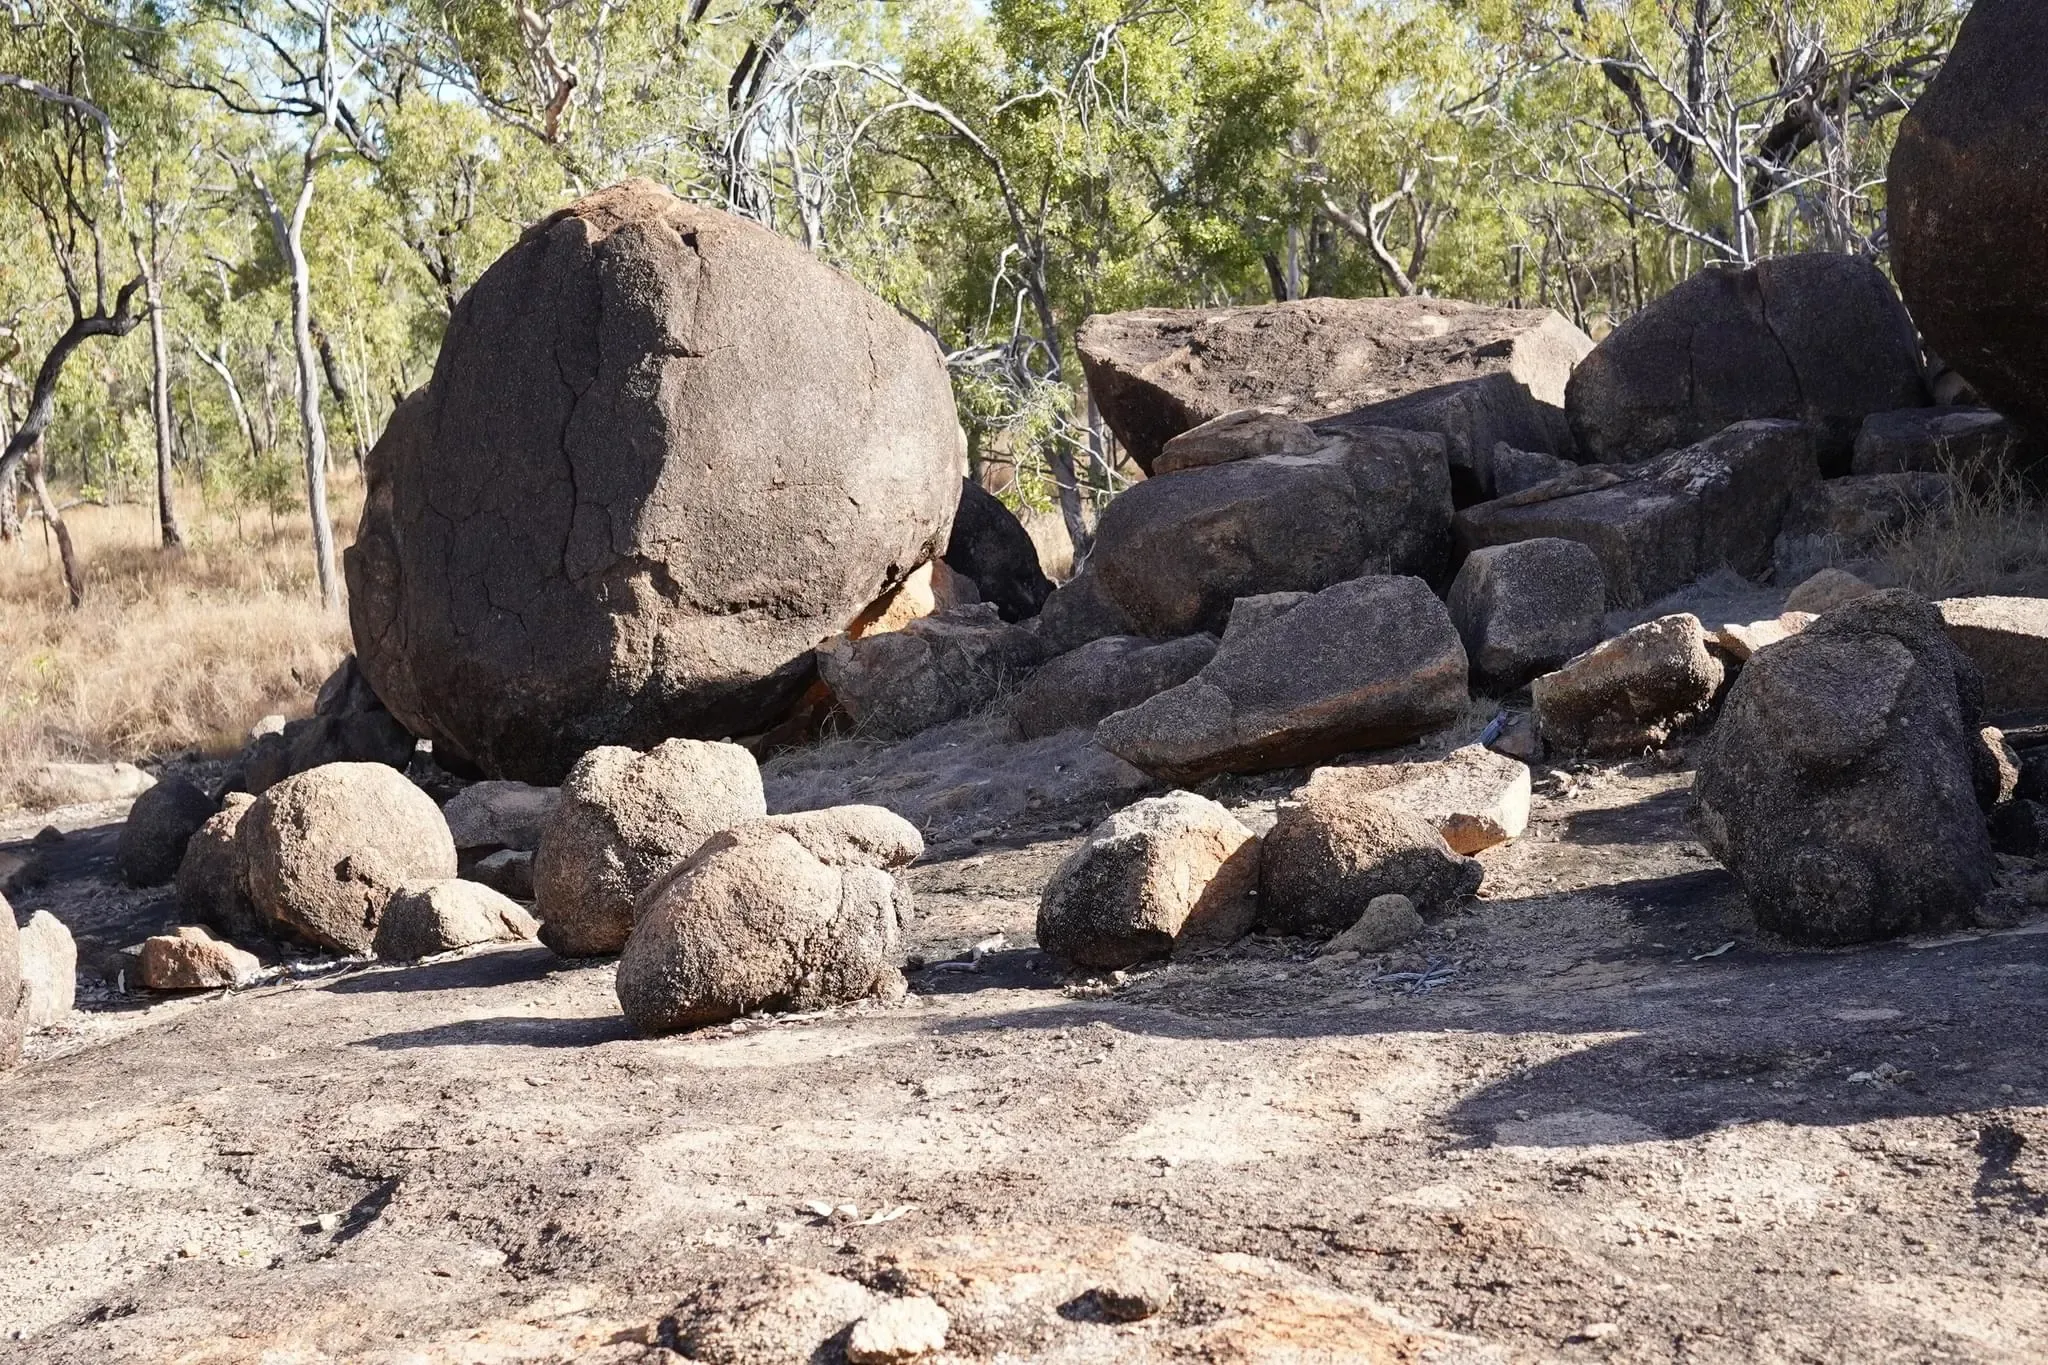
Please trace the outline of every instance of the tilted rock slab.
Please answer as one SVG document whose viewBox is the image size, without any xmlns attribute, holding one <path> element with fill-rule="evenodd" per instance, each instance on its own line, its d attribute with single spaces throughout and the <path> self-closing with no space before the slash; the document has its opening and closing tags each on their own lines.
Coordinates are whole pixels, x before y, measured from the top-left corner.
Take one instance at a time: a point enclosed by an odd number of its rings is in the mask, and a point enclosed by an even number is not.
<svg viewBox="0 0 2048 1365">
<path fill-rule="evenodd" d="M 1590 338 L 1554 311 L 1495 308 L 1449 300 L 1414 298 L 1358 299 L 1318 298 L 1251 307 L 1222 309 L 1151 309 L 1091 317 L 1075 337 L 1092 395 L 1121 444 L 1148 474 L 1165 441 L 1213 419 L 1246 408 L 1271 408 L 1306 423 L 1445 384 L 1497 372 L 1508 373 L 1540 403 L 1561 407 L 1571 369 L 1591 348 Z"/>
<path fill-rule="evenodd" d="M 1725 679 L 1726 667 L 1709 649 L 1706 632 L 1697 617 L 1682 612 L 1647 622 L 1605 642 L 1530 685 L 1539 730 L 1547 744 L 1563 752 L 1598 757 L 1627 757 L 1664 744 L 1678 731 L 1706 716 Z"/>
<path fill-rule="evenodd" d="M 433 800 L 395 769 L 376 763 L 330 764 L 288 777 L 259 796 L 238 823 L 237 838 L 247 862 L 248 889 L 257 910 L 282 931 L 345 954 L 370 952 L 386 900 L 404 881 L 453 878 L 457 870 L 457 853 L 445 820 Z"/>
<path fill-rule="evenodd" d="M 1820 480 L 1810 430 L 1795 422 L 1763 421 L 1737 424 L 1692 447 L 1634 465 L 1585 467 L 1523 492 L 1465 509 L 1455 519 L 1460 546 L 1466 550 L 1549 537 L 1575 540 L 1595 550 L 1607 574 L 1610 607 L 1626 608 L 1652 601 L 1723 566 L 1752 579 L 1770 568 L 1775 542 L 1794 497 Z"/>
<path fill-rule="evenodd" d="M 1029 740 L 1070 728 L 1093 725 L 1106 716 L 1128 708 L 1190 679 L 1214 657 L 1218 640 L 1206 634 L 1164 641 L 1118 634 L 1100 639 L 1048 661 L 1034 672 L 1019 693 L 1011 711 L 1020 734 Z"/>
<path fill-rule="evenodd" d="M 215 939 L 204 928 L 183 925 L 171 934 L 151 937 L 143 943 L 138 966 L 139 984 L 149 990 L 174 991 L 234 988 L 250 983 L 261 971 L 261 962 L 252 954 L 228 942 Z"/>
<path fill-rule="evenodd" d="M 1236 598 L 1279 591 L 1316 591 L 1365 574 L 1410 574 L 1439 581 L 1448 570 L 1453 510 L 1442 438 L 1386 429 L 1355 431 L 1308 455 L 1277 455 L 1184 471 L 1139 483 L 1115 498 L 1103 512 L 1086 570 L 1141 634 L 1162 638 L 1221 631 Z"/>
<path fill-rule="evenodd" d="M 400 405 L 369 459 L 363 528 L 346 556 L 354 640 L 363 673 L 405 727 L 496 776 L 552 784 L 594 746 L 752 733 L 775 720 L 811 681 L 810 651 L 946 544 L 963 473 L 955 408 L 943 361 L 930 337 L 848 277 L 770 231 L 634 179 L 590 195 L 533 227 L 464 294 L 451 319 L 431 383 Z"/>
<path fill-rule="evenodd" d="M 575 765 L 561 787 L 560 797 L 543 830 L 532 871 L 541 941 L 563 957 L 586 957 L 618 952 L 634 928 L 636 902 L 665 874 L 692 855 L 714 833 L 766 814 L 760 773 L 752 754 L 734 744 L 674 739 L 644 754 L 621 746 L 595 748 Z"/>
<path fill-rule="evenodd" d="M 1077 966 L 1111 971 L 1169 955 L 1181 944 L 1225 945 L 1243 936 L 1255 922 L 1259 839 L 1223 806 L 1190 792 L 1178 791 L 1139 802 L 1107 818 L 1060 864 L 1040 896 L 1036 933 L 1040 946 L 1055 959 Z"/>
<path fill-rule="evenodd" d="M 1194 679 L 1101 721 L 1095 734 L 1102 747 L 1160 779 L 1187 784 L 1223 772 L 1252 772 L 1316 761 L 1349 751 L 1400 744 L 1442 727 L 1460 715 L 1469 701 L 1465 650 L 1442 602 L 1418 578 L 1381 576 L 1355 579 L 1315 593 L 1254 629 L 1229 631 L 1211 662 Z"/>
<path fill-rule="evenodd" d="M 650 891 L 618 965 L 617 994 L 626 1018 L 642 1033 L 659 1034 L 717 1023 L 759 1010 L 802 1010 L 903 993 L 900 935 L 912 912 L 911 894 L 891 873 L 922 853 L 922 840 L 908 823 L 878 807 L 802 813 L 758 820 L 715 834 L 697 853 Z"/>
<path fill-rule="evenodd" d="M 1572 374 L 1565 403 L 1582 455 L 1605 462 L 1634 462 L 1707 439 L 1732 424 L 1764 418 L 1809 423 L 1818 435 L 1820 456 L 1831 473 L 1846 473 L 1857 432 L 1868 415 L 1928 403 L 1913 321 L 1879 268 L 1856 256 L 1816 253 L 1769 258 L 1748 269 L 1710 267 L 1646 306 L 1609 334 Z"/>
<path fill-rule="evenodd" d="M 1954 506 L 1957 488 L 1953 477 L 1944 473 L 1908 472 L 1832 478 L 1802 489 L 1789 503 L 1773 553 L 1773 574 L 1779 584 L 1797 584 L 1823 569 L 1867 558 L 1880 552 L 1889 538 L 1905 534 L 1924 521 L 1945 516 Z"/>
<path fill-rule="evenodd" d="M 1552 670 L 1599 642 L 1607 601 L 1607 579 L 1597 554 L 1578 541 L 1548 537 L 1477 549 L 1466 558 L 1451 586 L 1446 603 L 1471 661 L 1474 686 L 1497 692 L 1511 692 L 1539 674 Z"/>
<path fill-rule="evenodd" d="M 1801 943 L 1851 943 L 1964 922 L 1993 883 L 1996 864 L 1974 778 L 1980 686 L 1974 667 L 1951 643 L 1934 608 L 1906 592 L 1885 590 L 1842 605 L 1821 616 L 1802 633 L 1756 654 L 1732 685 L 1713 733 L 1699 749 L 1693 813 L 1705 845 L 1741 882 L 1760 925 Z"/>
<path fill-rule="evenodd" d="M 1525 763 L 1475 744 L 1464 746 L 1438 759 L 1396 763 L 1370 763 L 1317 770 L 1308 783 L 1312 790 L 1317 782 L 1340 784 L 1352 792 L 1374 795 L 1424 818 L 1455 852 L 1470 855 L 1521 836 L 1528 824 L 1532 797 L 1531 773 Z"/>
<path fill-rule="evenodd" d="M 1870 415 L 1858 433 L 1850 470 L 1857 475 L 1917 472 L 1961 475 L 1974 484 L 2024 465 L 2029 448 L 2020 430 L 2001 414 L 1987 408 L 1923 407 Z"/>
<path fill-rule="evenodd" d="M 1967 655 L 1983 678 L 1983 708 L 1992 714 L 2048 707 L 2048 599 L 2031 597 L 1985 596 L 1946 599 L 1937 604 L 1950 639 Z"/>
<path fill-rule="evenodd" d="M 2048 302 L 2048 263 L 2040 249 L 2041 231 L 2048 222 L 2048 178 L 2041 173 L 2041 149 L 2048 139 L 2048 9 L 2035 0 L 1978 0 L 1965 19 L 1949 55 L 1900 125 L 1889 166 L 1887 215 L 1892 258 L 1904 297 L 1932 352 L 1964 376 L 1989 404 L 2019 420 L 2037 440 L 2048 439 L 2048 329 L 2042 321 Z"/>
</svg>

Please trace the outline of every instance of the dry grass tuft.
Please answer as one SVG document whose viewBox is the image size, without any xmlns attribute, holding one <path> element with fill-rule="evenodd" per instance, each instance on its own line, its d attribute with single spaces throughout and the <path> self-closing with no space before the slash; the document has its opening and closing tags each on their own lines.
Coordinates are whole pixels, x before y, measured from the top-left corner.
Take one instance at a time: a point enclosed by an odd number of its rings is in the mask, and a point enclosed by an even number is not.
<svg viewBox="0 0 2048 1365">
<path fill-rule="evenodd" d="M 1890 578 L 1930 599 L 1968 595 L 2048 596 L 2048 504 L 2019 477 L 2004 471 L 1991 476 L 1975 469 L 1953 470 L 1960 493 L 1951 516 L 1929 518 L 1882 543 L 1878 555 Z"/>
<path fill-rule="evenodd" d="M 314 589 L 310 531 L 302 516 L 245 515 L 237 520 L 207 513 L 190 493 L 181 504 L 188 548 L 168 555 L 156 549 L 152 506 L 78 507 L 67 514 L 87 583 L 85 604 L 75 612 L 67 604 L 54 548 L 34 524 L 16 545 L 0 546 L 0 810 L 21 803 L 27 770 L 50 760 L 137 761 L 191 749 L 221 754 L 238 748 L 251 724 L 267 713 L 305 714 L 318 687 L 350 646 L 346 615 L 323 612 Z M 338 544 L 351 540 L 360 504 L 360 487 L 352 478 L 337 477 L 332 492 Z"/>
</svg>

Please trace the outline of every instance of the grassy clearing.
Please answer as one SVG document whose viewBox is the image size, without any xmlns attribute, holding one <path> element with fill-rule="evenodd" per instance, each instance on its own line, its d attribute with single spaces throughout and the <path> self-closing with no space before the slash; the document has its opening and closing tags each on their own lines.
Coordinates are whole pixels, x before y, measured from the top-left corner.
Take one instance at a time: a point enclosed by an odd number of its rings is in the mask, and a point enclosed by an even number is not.
<svg viewBox="0 0 2048 1365">
<path fill-rule="evenodd" d="M 267 713 L 304 714 L 321 682 L 349 648 L 346 614 L 323 612 L 314 587 L 310 529 L 299 513 L 275 518 L 260 511 L 235 518 L 208 512 L 189 491 L 180 506 L 188 548 L 167 554 L 157 549 L 152 506 L 78 507 L 66 514 L 87 581 L 85 604 L 75 611 L 68 607 L 54 547 L 35 523 L 15 545 L 0 546 L 0 810 L 21 803 L 25 773 L 48 760 L 138 760 L 193 749 L 216 753 L 238 748 L 250 724 Z M 360 508 L 360 486 L 353 477 L 337 475 L 331 493 L 339 545 L 351 541 Z"/>
<path fill-rule="evenodd" d="M 1950 516 L 1929 518 L 1905 533 L 1886 540 L 1879 557 L 1895 582 L 1932 599 L 1969 595 L 2048 596 L 2048 507 L 2040 494 L 2012 473 L 1989 475 L 1975 469 L 1952 470 L 1961 493 Z"/>
</svg>

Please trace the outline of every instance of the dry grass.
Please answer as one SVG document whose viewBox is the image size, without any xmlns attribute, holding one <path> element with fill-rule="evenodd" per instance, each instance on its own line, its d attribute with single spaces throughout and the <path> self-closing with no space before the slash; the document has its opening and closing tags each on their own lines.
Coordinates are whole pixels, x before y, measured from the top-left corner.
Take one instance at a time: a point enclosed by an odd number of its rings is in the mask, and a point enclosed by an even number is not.
<svg viewBox="0 0 2048 1365">
<path fill-rule="evenodd" d="M 1901 535 L 1886 539 L 1878 555 L 1892 580 L 1931 599 L 1969 595 L 2048 596 L 2048 508 L 2039 494 L 2010 472 L 1989 476 L 1976 469 L 1955 470 L 1957 486 L 1965 490 L 1949 516 L 1928 518 Z"/>
<path fill-rule="evenodd" d="M 189 548 L 169 555 L 156 549 L 153 507 L 77 507 L 67 514 L 87 582 L 86 604 L 75 612 L 68 607 L 54 550 L 35 524 L 17 545 L 0 546 L 0 810 L 21 802 L 26 772 L 48 760 L 140 760 L 192 749 L 218 754 L 238 747 L 251 723 L 267 713 L 304 714 L 319 684 L 349 648 L 345 614 L 323 612 L 314 589 L 310 531 L 302 517 L 247 513 L 238 519 L 209 514 L 189 491 L 180 506 Z M 361 501 L 356 480 L 338 476 L 331 492 L 338 545 L 351 540 Z"/>
</svg>

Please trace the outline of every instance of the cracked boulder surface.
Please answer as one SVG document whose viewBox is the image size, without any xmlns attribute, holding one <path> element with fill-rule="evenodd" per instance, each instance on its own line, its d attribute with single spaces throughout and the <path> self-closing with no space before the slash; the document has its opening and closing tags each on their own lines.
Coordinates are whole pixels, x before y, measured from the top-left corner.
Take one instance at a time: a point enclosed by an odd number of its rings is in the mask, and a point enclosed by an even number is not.
<svg viewBox="0 0 2048 1365">
<path fill-rule="evenodd" d="M 1889 167 L 1887 220 L 1901 289 L 1931 348 L 1996 408 L 2021 422 L 2037 440 L 2048 437 L 2048 263 L 2039 246 L 2048 228 L 2048 179 L 2041 174 L 2040 150 L 2048 133 L 2048 71 L 2040 60 L 2048 39 L 2048 11 L 2035 0 L 1978 0 L 1962 26 L 1951 54 L 1902 124 Z"/>
<path fill-rule="evenodd" d="M 1749 269 L 1708 269 L 1647 306 L 1604 339 L 1572 374 L 1564 403 L 1582 458 L 1608 463 L 1637 461 L 1704 440 L 1732 424 L 1757 419 L 1791 419 L 1812 425 L 1825 473 L 1846 474 L 1859 426 L 1872 414 L 1928 404 L 1914 324 L 1881 271 L 1858 258 L 1819 253 L 1770 258 Z"/>
<path fill-rule="evenodd" d="M 1091 392 L 1119 441 L 1147 473 L 1167 439 L 1241 408 L 1265 408 L 1308 423 L 1480 376 L 1505 372 L 1520 384 L 1539 407 L 1562 408 L 1567 375 L 1592 346 L 1585 334 L 1553 310 L 1496 308 L 1450 300 L 1414 298 L 1351 299 L 1317 298 L 1233 309 L 1149 309 L 1090 317 L 1075 339 Z M 1383 420 L 1385 425 L 1444 433 L 1420 412 Z"/>
<path fill-rule="evenodd" d="M 590 195 L 533 227 L 482 277 L 454 311 L 431 383 L 401 404 L 366 464 L 368 495 L 359 539 L 347 556 L 353 634 L 364 675 L 407 728 L 495 776 L 556 783 L 580 754 L 603 743 L 644 747 L 670 735 L 721 737 L 763 729 L 794 701 L 812 677 L 812 650 L 945 545 L 960 492 L 961 460 L 955 412 L 941 356 L 929 337 L 851 279 L 760 227 L 680 200 L 648 180 L 631 180 Z"/>
</svg>

